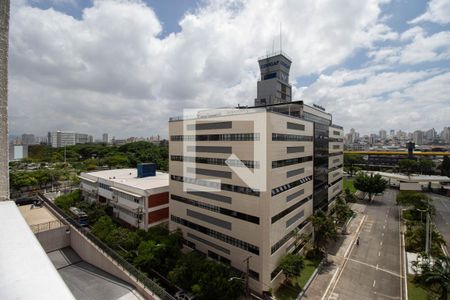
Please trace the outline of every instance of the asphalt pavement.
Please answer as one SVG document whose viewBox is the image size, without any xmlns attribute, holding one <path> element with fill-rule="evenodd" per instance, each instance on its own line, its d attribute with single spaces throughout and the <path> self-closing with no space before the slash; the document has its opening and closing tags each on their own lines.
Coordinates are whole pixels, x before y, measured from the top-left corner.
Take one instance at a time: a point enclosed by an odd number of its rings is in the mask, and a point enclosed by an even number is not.
<svg viewBox="0 0 450 300">
<path fill-rule="evenodd" d="M 400 247 L 400 235 L 399 208 L 395 204 L 396 190 L 386 190 L 384 195 L 376 197 L 371 204 L 368 204 L 363 212 L 366 216 L 359 232 L 359 245 L 353 244 L 349 254 L 335 280 L 328 295 L 328 300 L 347 299 L 356 299 L 360 300 L 371 299 L 402 299 L 403 290 L 402 281 L 402 257 Z"/>
<path fill-rule="evenodd" d="M 432 203 L 436 209 L 436 214 L 432 220 L 441 234 L 442 234 L 446 242 L 446 248 L 448 253 L 450 254 L 450 198 L 443 196 L 435 194 L 428 193 L 427 195 L 433 199 Z"/>
</svg>

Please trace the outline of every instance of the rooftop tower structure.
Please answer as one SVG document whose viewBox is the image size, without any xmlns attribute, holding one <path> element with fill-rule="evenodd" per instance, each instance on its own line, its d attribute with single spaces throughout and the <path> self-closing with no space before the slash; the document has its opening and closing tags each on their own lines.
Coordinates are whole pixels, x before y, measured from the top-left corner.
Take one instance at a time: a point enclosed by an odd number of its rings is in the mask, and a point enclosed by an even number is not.
<svg viewBox="0 0 450 300">
<path fill-rule="evenodd" d="M 261 77 L 257 84 L 257 97 L 255 100 L 255 106 L 262 106 L 282 103 L 291 102 L 292 98 L 291 87 L 289 83 L 289 73 L 291 64 L 291 60 L 287 55 L 282 52 L 278 52 L 259 58 L 258 62 L 260 67 Z"/>
</svg>

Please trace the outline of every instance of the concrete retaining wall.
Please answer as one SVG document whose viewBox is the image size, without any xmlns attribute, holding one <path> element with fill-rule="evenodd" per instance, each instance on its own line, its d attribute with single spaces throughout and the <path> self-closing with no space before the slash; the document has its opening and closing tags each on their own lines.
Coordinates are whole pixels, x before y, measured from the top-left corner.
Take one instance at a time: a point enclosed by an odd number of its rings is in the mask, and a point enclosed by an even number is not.
<svg viewBox="0 0 450 300">
<path fill-rule="evenodd" d="M 67 225 L 61 227 L 41 232 L 35 234 L 38 240 L 45 251 L 45 252 L 49 252 L 57 250 L 66 247 L 70 246 L 70 236 L 65 231 L 70 227 Z"/>
<path fill-rule="evenodd" d="M 73 227 L 71 225 L 70 230 L 70 245 L 81 258 L 85 261 L 127 282 L 131 285 L 134 286 L 137 291 L 148 300 L 160 300 L 160 298 L 154 294 L 140 283 L 134 280 L 134 278 L 130 274 L 114 261 L 108 257 L 105 253 Z"/>
</svg>

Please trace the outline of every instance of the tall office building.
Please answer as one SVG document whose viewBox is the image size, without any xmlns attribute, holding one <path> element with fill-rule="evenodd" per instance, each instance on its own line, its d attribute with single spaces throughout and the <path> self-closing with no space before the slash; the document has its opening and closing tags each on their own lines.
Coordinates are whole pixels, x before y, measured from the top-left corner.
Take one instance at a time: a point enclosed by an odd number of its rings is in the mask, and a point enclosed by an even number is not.
<svg viewBox="0 0 450 300">
<path fill-rule="evenodd" d="M 250 288 L 259 293 L 279 285 L 284 279 L 279 264 L 280 259 L 285 253 L 298 251 L 307 243 L 306 239 L 297 244 L 295 240 L 297 233 L 311 236 L 313 230 L 308 218 L 318 209 L 328 210 L 342 190 L 343 140 L 343 128 L 332 124 L 332 116 L 322 108 L 305 105 L 302 101 L 290 101 L 290 86 L 287 81 L 290 61 L 283 53 L 260 59 L 261 79 L 258 83 L 258 92 L 254 107 L 240 107 L 236 108 L 198 111 L 190 115 L 171 119 L 169 123 L 170 145 L 169 149 L 170 191 L 170 230 L 181 228 L 186 246 L 202 252 L 212 258 L 228 264 L 242 272 L 246 272 L 246 259 L 249 263 Z"/>
<path fill-rule="evenodd" d="M 75 133 L 73 132 L 69 132 L 58 131 L 54 132 L 49 132 L 48 135 L 49 143 L 53 148 L 57 148 L 62 147 L 74 145 L 76 144 Z"/>
<path fill-rule="evenodd" d="M 421 146 L 419 145 L 423 145 L 423 132 L 419 130 L 418 130 L 413 133 L 413 140 L 415 144 Z"/>
<path fill-rule="evenodd" d="M 387 138 L 387 134 L 386 130 L 382 129 L 379 131 L 379 136 L 381 140 L 385 140 Z"/>
<path fill-rule="evenodd" d="M 395 131 L 396 130 L 392 129 L 390 131 L 390 136 L 391 138 L 395 136 Z"/>
<path fill-rule="evenodd" d="M 36 144 L 36 140 L 34 134 L 22 134 L 21 140 L 21 144 L 26 145 L 32 145 Z"/>
<path fill-rule="evenodd" d="M 103 133 L 102 136 L 102 141 L 104 144 L 108 144 L 109 142 L 109 140 L 108 133 Z"/>
</svg>

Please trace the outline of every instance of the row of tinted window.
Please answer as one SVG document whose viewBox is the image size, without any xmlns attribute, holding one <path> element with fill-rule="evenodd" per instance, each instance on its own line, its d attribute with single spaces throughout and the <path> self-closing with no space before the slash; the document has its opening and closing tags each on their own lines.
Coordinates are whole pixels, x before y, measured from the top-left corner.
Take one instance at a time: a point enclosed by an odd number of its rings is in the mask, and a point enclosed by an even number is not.
<svg viewBox="0 0 450 300">
<path fill-rule="evenodd" d="M 271 218 L 271 222 L 272 224 L 276 222 L 282 218 L 295 210 L 306 203 L 312 199 L 312 195 L 296 203 L 288 208 L 277 214 Z"/>
<path fill-rule="evenodd" d="M 259 133 L 237 133 L 235 134 L 220 134 L 198 135 L 174 135 L 170 137 L 171 141 L 257 141 L 261 138 Z"/>
<path fill-rule="evenodd" d="M 110 191 L 112 191 L 111 187 L 108 185 L 103 183 L 99 183 L 98 186 L 103 189 Z"/>
<path fill-rule="evenodd" d="M 174 222 L 192 229 L 204 234 L 212 237 L 226 243 L 242 249 L 254 254 L 259 255 L 259 247 L 238 239 L 234 238 L 230 236 L 216 231 L 194 223 L 171 214 L 171 220 Z"/>
<path fill-rule="evenodd" d="M 271 194 L 273 196 L 277 195 L 281 193 L 289 190 L 312 180 L 312 176 L 308 176 L 292 182 L 272 189 Z"/>
<path fill-rule="evenodd" d="M 256 224 L 259 224 L 259 219 L 258 217 L 239 212 L 228 209 L 221 207 L 201 202 L 183 197 L 177 195 L 171 194 L 171 199 L 177 201 L 190 205 L 218 213 L 249 222 Z"/>
<path fill-rule="evenodd" d="M 274 161 L 272 161 L 272 168 L 278 168 L 282 167 L 287 166 L 298 164 L 314 160 L 312 156 L 304 156 L 306 157 L 302 157 L 286 159 Z"/>
<path fill-rule="evenodd" d="M 171 155 L 171 161 L 184 161 L 194 163 L 208 164 L 215 165 L 226 166 L 241 167 L 245 167 L 257 169 L 260 167 L 259 161 L 244 160 L 230 159 L 215 158 L 201 157 L 181 156 L 177 155 Z"/>
<path fill-rule="evenodd" d="M 329 138 L 329 140 L 328 138 L 329 142 L 343 142 L 343 139 L 341 138 Z"/>
<path fill-rule="evenodd" d="M 312 136 L 298 135 L 290 134 L 272 133 L 272 141 L 313 141 L 313 137 Z"/>
<path fill-rule="evenodd" d="M 307 225 L 309 221 L 307 220 L 306 220 L 300 224 L 295 228 L 288 233 L 281 239 L 271 247 L 271 254 L 273 254 L 287 242 L 290 238 L 294 236 L 294 235 L 297 231 L 302 229 L 303 227 Z"/>
<path fill-rule="evenodd" d="M 176 181 L 183 182 L 203 186 L 220 190 L 234 192 L 259 197 L 260 193 L 259 191 L 246 187 L 217 182 L 213 181 L 186 177 L 174 175 L 171 175 L 171 179 Z"/>
</svg>

